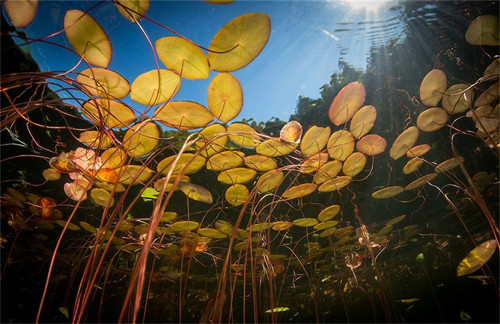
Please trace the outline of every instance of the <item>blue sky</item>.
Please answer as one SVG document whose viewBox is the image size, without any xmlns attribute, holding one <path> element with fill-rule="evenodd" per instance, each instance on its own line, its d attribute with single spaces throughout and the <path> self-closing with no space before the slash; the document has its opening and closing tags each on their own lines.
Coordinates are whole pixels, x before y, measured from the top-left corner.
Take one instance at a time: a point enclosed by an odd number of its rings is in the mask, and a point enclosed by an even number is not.
<svg viewBox="0 0 500 324">
<path fill-rule="evenodd" d="M 223 25 L 239 15 L 250 12 L 264 12 L 271 17 L 272 30 L 268 43 L 259 56 L 247 66 L 233 73 L 240 82 L 244 96 L 243 110 L 235 120 L 252 118 L 258 121 L 266 121 L 274 116 L 286 121 L 294 113 L 298 96 L 319 97 L 319 88 L 330 80 L 330 75 L 338 70 L 339 58 L 358 68 L 365 68 L 367 55 L 372 41 L 366 31 L 368 21 L 373 21 L 372 26 L 390 21 L 395 14 L 382 8 L 375 13 L 360 9 L 355 10 L 344 1 L 237 1 L 228 5 L 215 5 L 200 1 L 151 1 L 147 15 L 199 44 L 208 47 L 212 38 Z M 138 75 L 155 68 L 154 58 L 146 39 L 137 27 L 119 14 L 112 3 L 103 3 L 90 12 L 107 32 L 113 47 L 113 57 L 109 68 L 121 74 L 131 83 Z M 27 36 L 34 38 L 44 37 L 60 30 L 65 11 L 69 9 L 86 10 L 99 2 L 93 1 L 40 1 L 36 18 L 26 29 Z M 72 68 L 78 60 L 77 56 L 56 46 L 36 43 L 31 45 L 31 53 L 44 71 L 63 71 Z M 181 88 L 173 100 L 191 100 L 206 106 L 206 95 L 208 84 L 216 73 L 212 72 L 207 80 L 195 81 L 183 80 Z M 152 42 L 159 38 L 173 34 L 143 19 L 141 23 Z M 63 33 L 46 39 L 70 47 Z M 126 98 L 127 103 L 140 111 L 144 107 Z M 80 65 L 76 71 L 83 70 L 86 66 Z M 360 8 L 368 8 L 364 2 Z M 396 35 L 385 35 L 389 38 Z"/>
</svg>

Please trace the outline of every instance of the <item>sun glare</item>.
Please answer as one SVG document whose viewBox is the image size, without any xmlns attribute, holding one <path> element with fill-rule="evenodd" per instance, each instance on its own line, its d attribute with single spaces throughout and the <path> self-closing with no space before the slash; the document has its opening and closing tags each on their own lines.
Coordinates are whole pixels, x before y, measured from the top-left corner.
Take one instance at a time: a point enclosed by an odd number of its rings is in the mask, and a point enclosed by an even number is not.
<svg viewBox="0 0 500 324">
<path fill-rule="evenodd" d="M 345 0 L 341 2 L 348 6 L 354 11 L 365 11 L 369 13 L 375 13 L 382 7 L 388 4 L 391 0 Z"/>
</svg>

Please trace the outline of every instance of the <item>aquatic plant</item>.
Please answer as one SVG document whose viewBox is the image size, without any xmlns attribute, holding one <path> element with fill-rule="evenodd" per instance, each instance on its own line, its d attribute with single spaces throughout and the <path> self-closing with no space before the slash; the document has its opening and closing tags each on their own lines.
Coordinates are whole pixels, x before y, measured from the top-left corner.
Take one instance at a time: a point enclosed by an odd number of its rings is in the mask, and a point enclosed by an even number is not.
<svg viewBox="0 0 500 324">
<path fill-rule="evenodd" d="M 314 125 L 300 112 L 288 123 L 275 122 L 276 133 L 235 120 L 242 109 L 243 89 L 232 72 L 251 64 L 267 44 L 271 29 L 270 17 L 259 12 L 239 15 L 220 28 L 208 46 L 195 43 L 155 21 L 170 35 L 151 41 L 145 31 L 157 68 L 140 74 L 131 82 L 108 67 L 113 56 L 111 43 L 105 31 L 90 14 L 104 3 L 97 3 L 87 11 L 68 10 L 60 33 L 64 32 L 71 48 L 55 45 L 76 56 L 75 67 L 62 73 L 31 71 L 2 75 L 2 99 L 1 132 L 16 149 L 1 158 L 8 172 L 2 172 L 2 221 L 10 226 L 2 228 L 2 283 L 18 274 L 32 280 L 25 267 L 35 262 L 40 268 L 35 281 L 43 280 L 32 298 L 37 309 L 31 321 L 162 321 L 237 322 L 328 321 L 332 315 L 355 321 L 356 310 L 369 304 L 374 320 L 405 320 L 399 305 L 409 305 L 405 312 L 422 299 L 404 295 L 395 285 L 411 272 L 421 271 L 432 288 L 431 267 L 453 267 L 453 275 L 464 276 L 482 268 L 489 286 L 498 287 L 488 262 L 498 245 L 498 224 L 494 216 L 498 201 L 498 172 L 490 168 L 471 176 L 469 162 L 457 148 L 457 138 L 464 136 L 496 159 L 492 164 L 498 166 L 498 59 L 493 60 L 480 79 L 448 86 L 446 72 L 435 67 L 423 77 L 418 91 L 398 89 L 416 110 L 393 128 L 380 118 L 381 106 L 370 93 L 366 74 L 354 80 L 348 67 L 344 75 L 332 77 L 338 90 L 329 101 L 331 87 L 324 87 L 322 100 L 304 102 L 323 103 L 329 125 Z M 437 192 L 464 227 L 444 237 L 414 219 L 428 216 L 435 208 L 428 198 Z M 216 72 L 207 89 L 207 104 L 174 100 L 183 80 L 206 79 Z M 473 22 L 465 37 L 472 45 L 491 46 L 498 17 Z M 114 1 L 117 11 L 142 31 L 140 20 L 147 20 L 148 2 Z M 461 246 L 461 233 L 468 235 L 469 254 L 446 249 L 446 245 Z M 8 8 L 13 1 L 4 2 L 12 24 L 17 27 L 29 24 L 28 18 L 21 21 Z M 422 138 L 435 131 L 446 135 L 441 143 L 428 143 Z M 27 171 L 19 170 L 16 161 L 37 158 Z M 400 252 L 415 244 L 426 248 L 421 255 Z M 485 220 L 467 215 L 476 207 Z M 51 39 L 26 39 L 22 46 Z M 126 104 L 123 98 L 128 96 L 142 108 Z M 411 207 L 407 216 L 399 205 Z M 13 44 L 3 51 L 20 49 Z M 36 4 L 27 16 L 35 15 Z"/>
</svg>

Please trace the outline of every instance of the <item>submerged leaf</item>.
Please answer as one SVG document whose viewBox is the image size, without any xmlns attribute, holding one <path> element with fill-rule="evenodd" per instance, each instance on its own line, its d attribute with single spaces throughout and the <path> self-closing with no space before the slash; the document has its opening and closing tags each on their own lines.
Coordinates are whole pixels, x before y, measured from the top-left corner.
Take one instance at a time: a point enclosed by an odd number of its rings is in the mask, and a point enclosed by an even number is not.
<svg viewBox="0 0 500 324">
<path fill-rule="evenodd" d="M 365 97 L 365 89 L 363 84 L 359 82 L 351 82 L 343 88 L 339 92 L 334 99 L 329 109 L 329 117 L 331 122 L 338 126 L 350 120 L 362 105 L 364 101 Z"/>
<path fill-rule="evenodd" d="M 37 12 L 38 0 L 5 0 L 3 3 L 4 8 L 13 26 L 19 28 L 25 27 L 31 23 L 35 16 Z"/>
<path fill-rule="evenodd" d="M 181 182 L 177 184 L 179 185 L 178 186 L 183 193 L 191 199 L 199 201 L 210 204 L 213 202 L 213 198 L 209 190 L 201 186 L 191 183 L 187 183 Z"/>
<path fill-rule="evenodd" d="M 217 119 L 225 123 L 235 118 L 241 111 L 243 104 L 243 93 L 239 82 L 233 75 L 227 72 L 221 72 L 213 78 L 209 85 L 207 95 L 207 104 L 210 111 Z"/>
<path fill-rule="evenodd" d="M 480 268 L 487 263 L 497 248 L 496 240 L 492 239 L 485 242 L 477 246 L 472 250 L 469 253 L 460 263 L 457 267 L 457 276 L 463 276 L 474 272 Z"/>
</svg>

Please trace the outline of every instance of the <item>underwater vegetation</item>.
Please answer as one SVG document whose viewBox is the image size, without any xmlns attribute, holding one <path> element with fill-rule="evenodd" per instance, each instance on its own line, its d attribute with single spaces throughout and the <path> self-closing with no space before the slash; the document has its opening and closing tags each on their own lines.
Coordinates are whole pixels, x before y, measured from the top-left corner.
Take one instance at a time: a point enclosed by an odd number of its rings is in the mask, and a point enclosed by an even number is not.
<svg viewBox="0 0 500 324">
<path fill-rule="evenodd" d="M 58 34 L 64 33 L 68 46 L 51 42 L 51 37 L 32 39 L 19 29 L 30 24 L 42 2 L 7 0 L 1 3 L 11 25 L 2 17 L 1 131 L 2 135 L 1 210 L 1 246 L 2 322 L 447 322 L 498 322 L 498 257 L 499 239 L 498 214 L 499 108 L 499 28 L 498 3 L 456 12 L 467 14 L 447 40 L 464 44 L 453 47 L 465 56 L 441 50 L 423 64 L 414 62 L 419 71 L 395 76 L 384 68 L 384 53 L 394 53 L 392 64 L 409 64 L 400 52 L 413 39 L 373 51 L 371 66 L 364 73 L 344 64 L 321 89 L 321 99 L 299 97 L 296 112 L 288 122 L 277 119 L 266 123 L 237 119 L 243 107 L 243 88 L 233 72 L 250 68 L 270 39 L 272 20 L 266 13 L 252 12 L 233 17 L 215 33 L 210 44 L 198 44 L 148 17 L 149 1 L 113 1 L 117 11 L 145 34 L 157 64 L 130 81 L 108 67 L 115 54 L 106 30 L 91 16 L 104 2 L 94 2 L 88 11 L 68 10 Z M 23 47 L 42 41 L 76 57 L 75 66 L 67 71 L 42 72 Z M 175 99 L 183 82 L 210 79 L 205 103 Z M 166 36 L 151 40 L 140 22 L 147 20 L 163 28 Z M 409 13 L 421 4 L 406 4 Z M 233 1 L 206 1 L 218 5 Z"/>
</svg>

